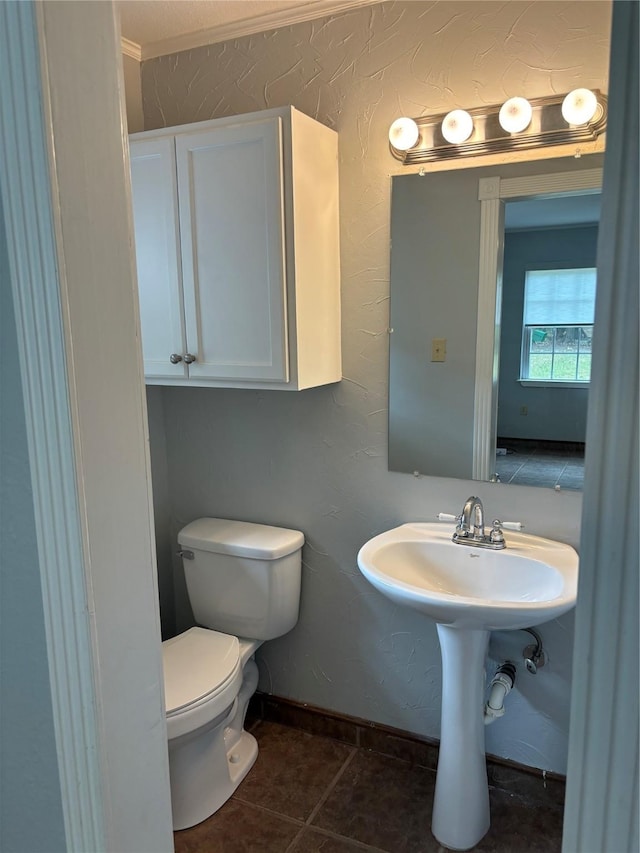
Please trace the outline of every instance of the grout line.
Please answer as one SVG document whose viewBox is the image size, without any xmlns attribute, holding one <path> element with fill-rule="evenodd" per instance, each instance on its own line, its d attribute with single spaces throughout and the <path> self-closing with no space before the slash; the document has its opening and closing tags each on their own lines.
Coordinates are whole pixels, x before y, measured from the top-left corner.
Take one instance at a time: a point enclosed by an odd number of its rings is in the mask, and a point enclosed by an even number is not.
<svg viewBox="0 0 640 853">
<path fill-rule="evenodd" d="M 567 464 L 566 461 L 562 469 L 558 475 L 557 475 L 555 484 L 553 485 L 557 486 L 562 487 L 562 482 L 561 484 L 562 479 L 565 474 L 567 468 Z"/>
<path fill-rule="evenodd" d="M 521 462 L 518 467 L 513 473 L 510 478 L 508 482 L 510 483 L 514 481 L 515 477 L 520 473 L 525 466 L 526 464 L 526 460 L 522 462 Z"/>
<path fill-rule="evenodd" d="M 357 751 L 357 747 L 353 747 L 351 753 L 340 768 L 305 822 L 306 826 L 310 826 L 312 822 L 335 788 L 338 782 L 343 775 L 355 756 Z"/>
<path fill-rule="evenodd" d="M 237 801 L 283 819 L 300 827 L 300 828 L 284 852 L 285 853 L 295 850 L 295 846 L 300 839 L 304 832 L 309 826 L 334 789 L 340 779 L 353 759 L 358 749 L 357 747 L 351 747 L 351 752 L 333 778 L 327 787 L 325 791 L 305 822 L 303 823 L 296 819 L 282 814 L 266 807 L 251 802 L 243 799 L 235 794 L 233 796 Z M 328 833 L 332 838 L 343 839 L 354 842 L 359 845 L 362 844 L 354 839 L 348 839 L 333 833 Z M 360 849 L 374 853 L 385 853 L 377 848 L 373 848 L 365 846 Z"/>
<path fill-rule="evenodd" d="M 389 851 L 383 849 L 375 846 L 369 845 L 356 839 L 336 833 L 332 831 L 313 826 L 305 826 L 286 849 L 283 853 L 290 853 L 295 850 L 295 844 L 307 830 L 312 830 L 319 835 L 334 840 L 346 842 L 349 846 L 367 853 L 389 853 Z"/>
<path fill-rule="evenodd" d="M 305 828 L 306 824 L 302 821 L 298 819 L 274 810 L 265 806 L 255 803 L 238 796 L 234 793 L 232 797 L 233 800 L 240 803 L 244 806 L 248 806 L 255 809 L 269 814 L 282 820 L 293 824 L 303 829 Z"/>
<path fill-rule="evenodd" d="M 346 757 L 341 767 L 326 788 L 324 793 L 320 798 L 314 807 L 306 820 L 283 853 L 289 853 L 295 849 L 298 842 L 302 837 L 306 829 L 311 826 L 311 822 L 316 816 L 326 801 L 350 763 L 353 761 L 353 757 L 359 749 L 355 746 L 351 748 L 351 754 Z M 332 835 L 335 838 L 342 838 L 345 836 L 336 836 Z"/>
<path fill-rule="evenodd" d="M 312 822 L 335 788 L 338 782 L 352 761 L 358 750 L 358 747 L 351 747 L 351 752 L 326 788 L 325 791 L 299 831 L 292 840 L 283 853 L 290 853 L 295 850 L 296 845 L 303 835 L 306 829 L 311 828 L 327 836 L 337 840 L 344 840 L 352 843 L 364 851 L 369 851 L 369 853 L 386 853 L 378 848 L 374 848 L 363 844 L 355 839 L 348 838 L 335 833 L 312 826 Z"/>
<path fill-rule="evenodd" d="M 296 834 L 288 846 L 285 848 L 284 853 L 290 853 L 295 850 L 296 845 L 302 836 L 307 826 L 302 826 L 300 830 Z"/>
</svg>

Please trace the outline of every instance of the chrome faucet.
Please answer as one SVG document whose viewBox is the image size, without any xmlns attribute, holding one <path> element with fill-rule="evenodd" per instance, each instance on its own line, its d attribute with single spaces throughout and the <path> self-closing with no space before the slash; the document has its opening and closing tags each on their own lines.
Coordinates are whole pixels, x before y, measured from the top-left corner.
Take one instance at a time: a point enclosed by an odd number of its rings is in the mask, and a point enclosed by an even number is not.
<svg viewBox="0 0 640 853">
<path fill-rule="evenodd" d="M 471 496 L 466 501 L 463 509 L 461 521 L 462 527 L 475 537 L 484 537 L 484 511 L 482 503 L 479 497 Z"/>
<path fill-rule="evenodd" d="M 493 549 L 503 549 L 506 545 L 500 520 L 493 521 L 493 528 L 489 534 L 485 534 L 484 521 L 484 510 L 480 498 L 476 496 L 470 496 L 465 502 L 462 513 L 457 520 L 457 526 L 452 538 L 455 543 L 480 547 L 485 547 Z"/>
</svg>

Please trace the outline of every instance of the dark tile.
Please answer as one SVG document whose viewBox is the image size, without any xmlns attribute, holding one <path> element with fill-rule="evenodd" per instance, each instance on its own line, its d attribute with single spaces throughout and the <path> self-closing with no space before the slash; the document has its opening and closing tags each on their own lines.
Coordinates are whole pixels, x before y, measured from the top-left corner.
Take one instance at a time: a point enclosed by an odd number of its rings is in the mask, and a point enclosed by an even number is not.
<svg viewBox="0 0 640 853">
<path fill-rule="evenodd" d="M 528 463 L 529 459 L 515 453 L 514 455 L 505 457 L 498 457 L 496 461 L 496 465 L 498 469 L 503 468 L 513 471 L 518 470 Z"/>
<path fill-rule="evenodd" d="M 263 700 L 261 694 L 254 694 L 250 699 L 246 713 L 245 724 L 245 728 L 249 731 L 249 726 L 253 726 L 258 721 L 262 720 L 264 715 L 263 712 Z"/>
<path fill-rule="evenodd" d="M 515 794 L 526 799 L 530 804 L 560 810 L 564 808 L 565 786 L 565 781 L 552 777 L 543 778 L 542 771 L 535 773 L 529 773 L 516 768 L 488 762 L 487 766 L 489 782 L 491 786 L 509 794 Z"/>
<path fill-rule="evenodd" d="M 307 819 L 354 748 L 328 739 L 314 736 L 298 730 L 267 722 L 261 722 L 252 730 L 259 744 L 259 754 L 255 765 L 236 791 L 233 797 L 302 821 Z"/>
<path fill-rule="evenodd" d="M 361 726 L 360 732 L 359 746 L 434 770 L 437 766 L 438 756 L 438 745 L 416 740 L 389 732 L 374 726 L 367 727 Z"/>
<path fill-rule="evenodd" d="M 521 473 L 532 473 L 551 476 L 557 476 L 561 474 L 565 466 L 562 461 L 550 460 L 539 460 L 535 458 L 527 462 L 523 467 Z"/>
<path fill-rule="evenodd" d="M 495 467 L 498 474 L 503 478 L 512 476 L 518 472 L 522 466 L 522 462 L 517 460 L 509 460 L 505 462 L 498 461 Z"/>
<path fill-rule="evenodd" d="M 527 485 L 553 488 L 555 484 L 555 477 L 547 475 L 543 473 L 527 473 L 519 472 L 509 481 L 516 485 Z"/>
<path fill-rule="evenodd" d="M 562 846 L 562 830 L 563 818 L 562 811 L 537 807 L 522 798 L 492 788 L 490 793 L 491 801 L 491 825 L 487 834 L 473 850 L 479 853 L 533 853 L 560 853 Z"/>
<path fill-rule="evenodd" d="M 584 469 L 584 455 L 571 455 L 566 458 L 567 469 L 568 468 L 572 470 L 579 471 Z"/>
<path fill-rule="evenodd" d="M 305 829 L 302 835 L 290 849 L 286 853 L 365 853 L 370 850 L 370 853 L 376 853 L 381 849 L 365 845 L 358 842 L 328 835 L 313 829 Z"/>
<path fill-rule="evenodd" d="M 584 487 L 583 479 L 579 481 L 569 481 L 571 482 L 561 481 L 559 485 L 561 489 L 569 491 L 582 491 Z"/>
<path fill-rule="evenodd" d="M 245 719 L 245 724 L 244 726 L 245 730 L 253 734 L 255 730 L 260 724 L 263 721 L 259 718 L 250 718 L 248 714 Z"/>
<path fill-rule="evenodd" d="M 567 480 L 576 483 L 583 483 L 584 479 L 584 469 L 578 469 L 567 466 L 562 474 L 559 479 L 561 483 Z"/>
<path fill-rule="evenodd" d="M 563 487 L 569 488 L 573 487 L 575 488 L 582 487 L 584 483 L 584 472 L 577 472 L 565 470 L 559 479 L 559 484 Z"/>
<path fill-rule="evenodd" d="M 277 816 L 256 807 L 231 799 L 217 812 L 211 817 L 195 827 L 174 833 L 175 853 L 258 853 L 284 853 L 301 828 L 300 824 Z"/>
<path fill-rule="evenodd" d="M 261 707 L 264 720 L 301 729 L 309 733 L 330 738 L 369 749 L 436 769 L 438 749 L 437 744 L 421 741 L 407 733 L 355 718 L 342 717 L 311 706 L 302 706 L 284 701 L 279 698 L 263 695 Z"/>
<path fill-rule="evenodd" d="M 392 853 L 430 853 L 438 850 L 438 844 L 431 834 L 430 825 L 435 776 L 434 771 L 390 757 L 359 750 L 349 764 L 313 821 L 313 825 Z"/>
<path fill-rule="evenodd" d="M 536 460 L 547 462 L 547 461 L 555 463 L 558 461 L 564 462 L 567 456 L 568 451 L 562 448 L 555 449 L 547 448 L 543 448 L 535 451 L 534 456 Z"/>
<path fill-rule="evenodd" d="M 269 721 L 301 729 L 311 734 L 332 738 L 355 746 L 358 741 L 358 725 L 353 721 L 340 718 L 318 709 L 309 708 L 283 703 L 277 700 L 271 700 L 267 697 L 263 697 L 263 718 Z"/>
</svg>

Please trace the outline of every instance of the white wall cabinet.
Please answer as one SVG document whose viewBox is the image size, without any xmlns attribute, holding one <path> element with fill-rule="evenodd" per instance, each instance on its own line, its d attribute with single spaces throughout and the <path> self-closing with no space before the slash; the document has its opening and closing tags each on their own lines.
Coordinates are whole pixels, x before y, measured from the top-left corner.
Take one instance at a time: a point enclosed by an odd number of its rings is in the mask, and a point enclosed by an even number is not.
<svg viewBox="0 0 640 853">
<path fill-rule="evenodd" d="M 286 107 L 179 127 L 135 134 L 130 137 L 133 205 L 145 377 L 152 384 L 283 389 L 298 390 L 341 380 L 337 134 L 291 107 Z"/>
</svg>

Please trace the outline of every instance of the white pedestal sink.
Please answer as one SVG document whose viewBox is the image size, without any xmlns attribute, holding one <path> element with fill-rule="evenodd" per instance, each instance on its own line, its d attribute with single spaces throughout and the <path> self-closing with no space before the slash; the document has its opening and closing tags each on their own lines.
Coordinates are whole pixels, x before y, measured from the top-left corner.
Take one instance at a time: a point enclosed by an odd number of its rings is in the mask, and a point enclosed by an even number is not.
<svg viewBox="0 0 640 853">
<path fill-rule="evenodd" d="M 571 546 L 527 534 L 505 533 L 507 548 L 499 551 L 452 543 L 452 526 L 436 523 L 406 524 L 377 536 L 364 545 L 358 555 L 358 566 L 365 577 L 382 593 L 395 602 L 416 608 L 436 621 L 442 656 L 443 674 L 440 746 L 431 830 L 439 842 L 452 850 L 466 850 L 476 845 L 491 825 L 485 760 L 483 711 L 484 699 L 484 666 L 490 631 L 532 627 L 561 615 L 576 605 L 578 556 Z"/>
</svg>

